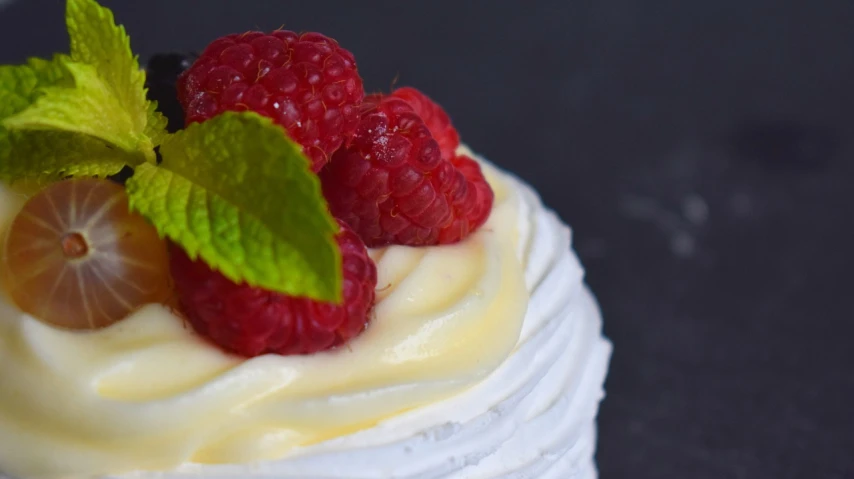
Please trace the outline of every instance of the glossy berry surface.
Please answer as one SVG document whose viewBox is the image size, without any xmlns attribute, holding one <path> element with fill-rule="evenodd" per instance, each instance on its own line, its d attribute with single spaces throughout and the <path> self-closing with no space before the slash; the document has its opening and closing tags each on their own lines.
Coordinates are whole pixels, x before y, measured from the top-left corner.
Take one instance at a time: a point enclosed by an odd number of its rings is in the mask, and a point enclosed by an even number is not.
<svg viewBox="0 0 854 479">
<path fill-rule="evenodd" d="M 204 121 L 224 111 L 239 111 L 250 110 L 269 117 L 286 129 L 293 140 L 300 144 L 312 162 L 314 171 L 319 171 L 359 123 L 358 110 L 364 95 L 363 85 L 352 54 L 339 46 L 336 41 L 317 33 L 298 34 L 281 30 L 270 33 L 251 32 L 226 36 L 212 42 L 189 69 L 178 80 L 178 98 L 185 112 L 187 123 Z"/>
<path fill-rule="evenodd" d="M 6 236 L 2 260 L 2 273 L 9 295 L 23 311 L 51 325 L 71 329 L 98 329 L 118 321 L 145 304 L 168 301 L 172 294 L 166 245 L 153 227 L 137 214 L 129 212 L 127 197 L 122 187 L 110 181 L 93 179 L 76 179 L 55 183 L 30 198 L 13 221 Z"/>
<path fill-rule="evenodd" d="M 347 145 L 336 153 L 332 161 L 320 174 L 324 194 L 334 215 L 348 223 L 371 248 L 392 244 L 419 246 L 454 243 L 462 240 L 486 221 L 493 204 L 493 193 L 476 162 L 466 157 L 442 158 L 439 146 L 425 123 L 408 102 L 394 96 L 371 95 L 363 102 L 361 122 Z"/>
<path fill-rule="evenodd" d="M 343 275 L 343 302 L 339 304 L 326 303 L 298 297 L 293 297 L 246 285 L 234 283 L 199 260 L 192 261 L 183 250 L 176 246 L 171 247 L 171 268 L 176 284 L 181 308 L 197 332 L 226 351 L 247 357 L 252 357 L 269 353 L 284 355 L 310 354 L 344 344 L 364 330 L 369 320 L 369 315 L 375 299 L 377 272 L 364 244 L 352 230 L 343 224 L 336 238 L 342 253 Z"/>
<path fill-rule="evenodd" d="M 413 87 L 404 87 L 395 90 L 391 95 L 407 102 L 422 119 L 439 146 L 441 157 L 448 160 L 453 157 L 460 143 L 459 134 L 452 124 L 449 116 L 444 109 L 423 93 Z"/>
</svg>

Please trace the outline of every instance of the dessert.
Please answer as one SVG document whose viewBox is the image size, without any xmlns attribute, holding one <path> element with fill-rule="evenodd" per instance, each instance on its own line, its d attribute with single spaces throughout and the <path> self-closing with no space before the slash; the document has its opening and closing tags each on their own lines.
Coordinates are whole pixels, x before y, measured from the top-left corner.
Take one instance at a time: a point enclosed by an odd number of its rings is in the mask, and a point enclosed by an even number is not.
<svg viewBox="0 0 854 479">
<path fill-rule="evenodd" d="M 248 33 L 216 39 L 176 82 L 186 128 L 167 134 L 167 120 L 144 92 L 145 77 L 110 12 L 91 0 L 68 0 L 67 15 L 72 54 L 0 68 L 0 233 L 3 237 L 3 286 L 0 301 L 0 478 L 403 478 L 594 477 L 595 420 L 610 352 L 595 301 L 583 283 L 583 272 L 570 247 L 569 231 L 526 184 L 478 157 L 465 146 L 442 108 L 413 87 L 365 97 L 354 57 L 333 40 L 319 34 Z"/>
</svg>

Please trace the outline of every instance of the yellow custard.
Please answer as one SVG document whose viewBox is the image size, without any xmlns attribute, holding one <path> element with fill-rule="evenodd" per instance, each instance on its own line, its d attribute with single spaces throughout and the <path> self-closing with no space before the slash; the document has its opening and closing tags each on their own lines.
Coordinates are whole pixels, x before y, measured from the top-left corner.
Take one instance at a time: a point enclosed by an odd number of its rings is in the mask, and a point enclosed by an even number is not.
<svg viewBox="0 0 854 479">
<path fill-rule="evenodd" d="M 497 196 L 492 214 L 485 227 L 458 245 L 423 248 L 391 247 L 371 251 L 378 268 L 378 302 L 368 330 L 343 348 L 308 356 L 267 356 L 246 360 L 227 355 L 198 338 L 189 326 L 165 307 L 152 304 L 107 329 L 91 332 L 71 332 L 52 328 L 20 312 L 2 295 L 0 301 L 0 470 L 23 478 L 118 473 L 139 469 L 171 469 L 183 463 L 236 463 L 280 458 L 296 448 L 357 431 L 401 412 L 451 396 L 477 383 L 497 367 L 515 349 L 528 301 L 518 250 L 519 197 L 490 166 L 483 166 Z M 4 230 L 24 198 L 0 184 L 0 231 Z"/>
</svg>

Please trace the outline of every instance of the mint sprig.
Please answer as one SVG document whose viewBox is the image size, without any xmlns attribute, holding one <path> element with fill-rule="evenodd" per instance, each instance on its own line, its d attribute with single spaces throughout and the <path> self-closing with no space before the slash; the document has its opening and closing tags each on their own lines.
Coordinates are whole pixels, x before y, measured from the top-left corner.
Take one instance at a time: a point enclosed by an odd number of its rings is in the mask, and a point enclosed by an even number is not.
<svg viewBox="0 0 854 479">
<path fill-rule="evenodd" d="M 136 169 L 127 184 L 131 207 L 149 219 L 158 231 L 233 280 L 287 294 L 334 302 L 341 301 L 342 276 L 341 257 L 334 238 L 338 226 L 329 213 L 316 176 L 309 169 L 310 162 L 283 129 L 255 113 L 227 113 L 173 135 L 166 133 L 166 120 L 146 97 L 145 80 L 124 28 L 115 24 L 112 12 L 91 0 L 67 0 L 66 19 L 71 45 L 71 55 L 58 55 L 52 60 L 33 59 L 26 65 L 0 67 L 0 180 L 8 181 L 23 179 L 50 181 L 69 176 L 108 176 L 128 165 Z M 154 148 L 159 145 L 162 163 L 157 165 Z"/>
<path fill-rule="evenodd" d="M 147 99 L 145 86 L 145 73 L 140 68 L 138 57 L 132 53 L 129 37 L 124 27 L 116 24 L 113 14 L 110 10 L 101 6 L 95 0 L 67 0 L 66 15 L 66 23 L 70 40 L 71 57 L 74 61 L 87 64 L 95 68 L 105 84 L 111 88 L 113 94 L 124 107 L 133 125 L 130 131 L 148 137 L 153 145 L 158 145 L 165 135 L 166 118 L 156 110 L 156 103 Z"/>
<path fill-rule="evenodd" d="M 165 135 L 165 120 L 147 100 L 144 87 L 145 75 L 139 68 L 138 60 L 132 53 L 126 31 L 114 22 L 112 13 L 92 0 L 67 0 L 66 19 L 71 45 L 71 55 L 57 55 L 52 61 L 41 64 L 43 71 L 51 72 L 50 76 L 40 76 L 34 85 L 28 78 L 11 76 L 0 79 L 0 89 L 18 92 L 28 90 L 24 97 L 28 103 L 16 111 L 0 112 L 3 128 L 0 132 L 0 142 L 14 131 L 59 131 L 92 137 L 128 156 L 127 162 L 132 165 L 146 160 L 155 163 L 156 157 L 153 149 Z M 29 142 L 23 142 L 24 151 L 15 151 L 17 142 L 9 142 L 11 161 L 23 161 L 28 155 Z M 55 165 L 57 170 L 74 169 L 75 158 L 82 156 L 75 154 L 54 158 L 53 162 L 66 161 L 65 165 Z M 31 60 L 30 68 L 39 60 Z M 33 172 L 39 177 L 44 172 Z"/>
<path fill-rule="evenodd" d="M 308 296 L 329 301 L 340 301 L 341 277 L 328 272 L 341 270 L 340 259 L 334 237 L 338 227 L 327 212 L 320 191 L 319 179 L 309 170 L 309 163 L 298 146 L 291 141 L 268 119 L 257 114 L 226 112 L 202 124 L 194 124 L 167 139 L 160 148 L 164 160 L 160 166 L 141 165 L 127 184 L 131 207 L 150 219 L 161 233 L 180 243 L 191 257 L 199 255 L 209 264 L 234 281 L 245 281 L 268 289 L 285 290 L 294 295 Z"/>
<path fill-rule="evenodd" d="M 98 139 L 126 153 L 130 163 L 135 164 L 145 161 L 153 147 L 151 141 L 143 132 L 144 127 L 135 133 L 136 122 L 94 67 L 64 58 L 59 60 L 60 65 L 65 71 L 61 81 L 40 89 L 40 94 L 34 103 L 19 113 L 3 120 L 3 126 L 11 130 L 52 130 L 79 134 Z"/>
<path fill-rule="evenodd" d="M 9 181 L 26 178 L 36 182 L 45 182 L 59 179 L 66 176 L 105 176 L 117 173 L 128 163 L 119 152 L 115 151 L 99 140 L 71 132 L 59 130 L 34 131 L 28 130 L 10 130 L 4 126 L 6 119 L 27 110 L 40 96 L 43 88 L 65 80 L 68 71 L 62 65 L 69 57 L 58 54 L 53 60 L 31 59 L 26 65 L 0 66 L 0 180 Z"/>
</svg>

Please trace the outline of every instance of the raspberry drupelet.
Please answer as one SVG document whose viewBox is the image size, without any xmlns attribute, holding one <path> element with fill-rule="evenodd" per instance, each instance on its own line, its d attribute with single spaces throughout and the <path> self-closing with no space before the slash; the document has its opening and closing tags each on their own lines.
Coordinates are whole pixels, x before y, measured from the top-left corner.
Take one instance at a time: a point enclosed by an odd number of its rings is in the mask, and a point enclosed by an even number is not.
<svg viewBox="0 0 854 479">
<path fill-rule="evenodd" d="M 181 308 L 196 331 L 201 335 L 225 350 L 248 358 L 269 353 L 284 355 L 310 354 L 342 345 L 362 332 L 369 321 L 369 315 L 375 300 L 377 277 L 376 267 L 364 244 L 354 232 L 339 221 L 340 230 L 336 238 L 342 254 L 343 280 L 343 300 L 340 305 L 298 297 L 293 297 L 246 285 L 234 283 L 200 260 L 192 261 L 184 251 L 175 245 L 171 246 L 171 269 Z"/>
<path fill-rule="evenodd" d="M 293 140 L 300 144 L 312 163 L 313 171 L 319 171 L 332 155 L 353 132 L 359 121 L 359 106 L 364 96 L 363 85 L 352 54 L 339 46 L 336 41 L 318 33 L 299 34 L 289 31 L 279 30 L 271 33 L 251 32 L 221 37 L 210 44 L 188 70 L 178 78 L 178 98 L 184 110 L 186 123 L 202 122 L 224 111 L 253 111 L 271 118 L 286 129 Z"/>
</svg>

